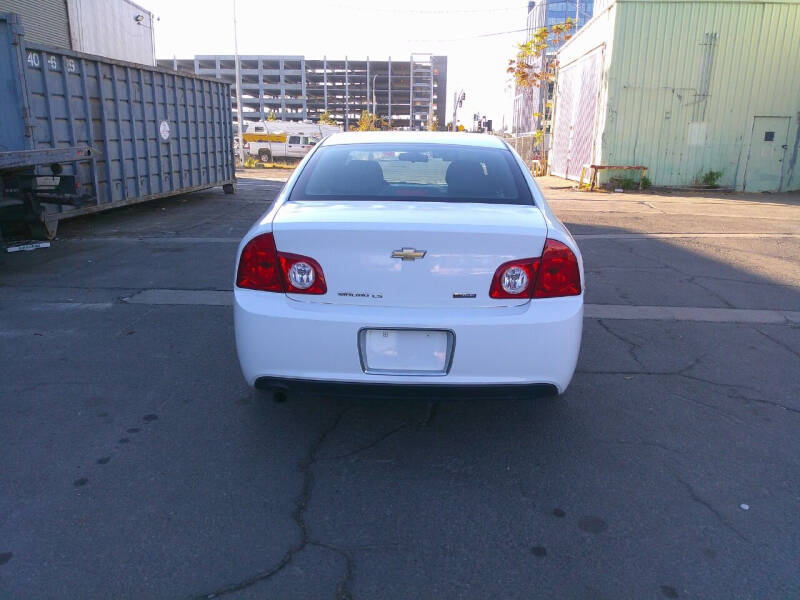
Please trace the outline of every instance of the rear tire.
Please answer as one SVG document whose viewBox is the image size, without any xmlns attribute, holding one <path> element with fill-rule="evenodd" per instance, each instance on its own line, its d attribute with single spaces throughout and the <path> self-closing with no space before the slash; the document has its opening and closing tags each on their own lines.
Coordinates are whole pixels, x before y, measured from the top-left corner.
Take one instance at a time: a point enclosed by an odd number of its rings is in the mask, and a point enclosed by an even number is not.
<svg viewBox="0 0 800 600">
<path fill-rule="evenodd" d="M 266 149 L 260 149 L 258 155 L 260 161 L 263 162 L 272 162 L 272 155 L 270 150 Z"/>
</svg>

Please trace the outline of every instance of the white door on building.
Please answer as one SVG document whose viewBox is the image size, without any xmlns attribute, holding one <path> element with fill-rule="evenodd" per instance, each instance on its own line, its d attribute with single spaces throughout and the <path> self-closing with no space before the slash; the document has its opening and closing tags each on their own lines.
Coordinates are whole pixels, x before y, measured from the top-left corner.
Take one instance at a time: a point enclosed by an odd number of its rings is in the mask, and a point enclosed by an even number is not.
<svg viewBox="0 0 800 600">
<path fill-rule="evenodd" d="M 744 181 L 744 190 L 753 192 L 780 191 L 782 182 L 783 166 L 788 146 L 788 136 L 791 117 L 757 117 L 754 120 L 750 147 L 747 160 Z"/>
</svg>

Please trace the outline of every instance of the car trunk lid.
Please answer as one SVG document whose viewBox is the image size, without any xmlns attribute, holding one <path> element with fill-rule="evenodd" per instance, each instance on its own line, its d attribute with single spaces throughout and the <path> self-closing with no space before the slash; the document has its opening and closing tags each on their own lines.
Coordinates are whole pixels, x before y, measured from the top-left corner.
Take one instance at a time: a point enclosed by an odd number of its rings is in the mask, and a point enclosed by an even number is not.
<svg viewBox="0 0 800 600">
<path fill-rule="evenodd" d="M 311 257 L 319 263 L 325 275 L 328 291 L 325 295 L 287 294 L 293 299 L 305 302 L 402 307 L 443 307 L 454 306 L 490 307 L 519 305 L 528 302 L 527 298 L 495 299 L 489 297 L 490 282 L 498 266 L 510 260 L 540 256 L 547 236 L 547 225 L 539 209 L 532 205 L 355 200 L 351 201 L 290 201 L 280 208 L 272 222 L 277 250 Z"/>
</svg>

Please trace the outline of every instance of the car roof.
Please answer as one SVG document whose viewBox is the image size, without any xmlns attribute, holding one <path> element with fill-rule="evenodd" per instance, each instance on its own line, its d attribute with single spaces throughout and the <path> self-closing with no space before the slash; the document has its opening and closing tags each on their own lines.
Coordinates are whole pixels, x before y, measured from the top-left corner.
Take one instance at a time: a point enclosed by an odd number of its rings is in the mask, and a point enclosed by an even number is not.
<svg viewBox="0 0 800 600">
<path fill-rule="evenodd" d="M 502 139 L 494 135 L 459 132 L 402 131 L 368 131 L 366 132 L 353 132 L 335 133 L 324 140 L 323 145 L 368 144 L 389 144 L 393 143 L 414 144 L 413 143 L 473 146 L 491 148 L 507 148 Z"/>
</svg>

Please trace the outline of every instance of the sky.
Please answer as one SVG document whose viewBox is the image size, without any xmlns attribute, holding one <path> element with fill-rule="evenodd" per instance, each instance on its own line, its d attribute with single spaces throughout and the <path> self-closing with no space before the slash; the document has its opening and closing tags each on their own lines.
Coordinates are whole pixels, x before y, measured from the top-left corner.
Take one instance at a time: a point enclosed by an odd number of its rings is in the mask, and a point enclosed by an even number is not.
<svg viewBox="0 0 800 600">
<path fill-rule="evenodd" d="M 459 122 L 471 127 L 473 112 L 493 119 L 494 128 L 511 127 L 513 94 L 506 68 L 507 62 L 515 53 L 515 44 L 524 41 L 524 31 L 494 35 L 486 35 L 525 29 L 527 1 L 514 0 L 438 0 L 420 1 L 292 0 L 281 2 L 258 0 L 237 0 L 239 54 L 299 54 L 311 58 L 327 57 L 384 60 L 390 56 L 395 60 L 407 60 L 413 51 L 448 56 L 447 121 L 451 120 L 453 92 L 464 89 L 466 100 L 459 112 Z M 158 58 L 190 58 L 197 54 L 234 54 L 233 0 L 137 0 L 137 4 L 154 13 L 156 54 Z"/>
</svg>

